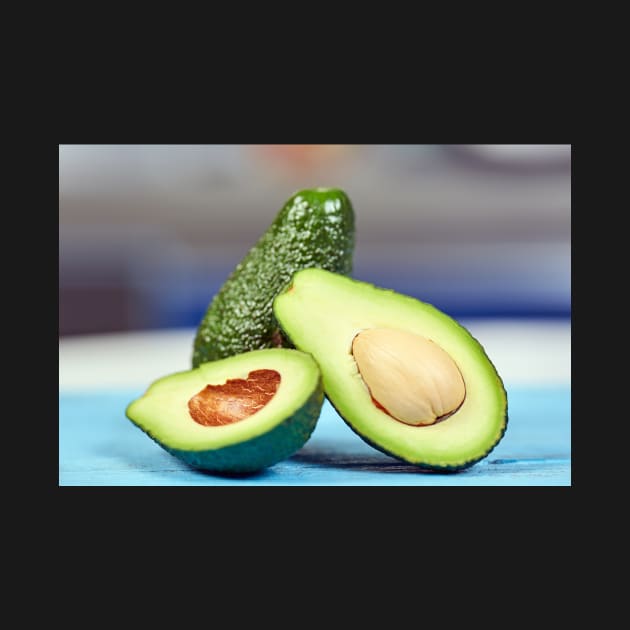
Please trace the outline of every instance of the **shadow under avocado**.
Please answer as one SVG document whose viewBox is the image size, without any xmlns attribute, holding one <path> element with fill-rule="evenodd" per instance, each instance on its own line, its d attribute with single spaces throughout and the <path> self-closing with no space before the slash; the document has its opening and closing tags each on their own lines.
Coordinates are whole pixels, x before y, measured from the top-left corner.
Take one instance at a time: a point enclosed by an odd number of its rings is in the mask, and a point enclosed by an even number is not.
<svg viewBox="0 0 630 630">
<path fill-rule="evenodd" d="M 258 479 L 263 477 L 268 473 L 268 469 L 264 469 L 256 471 L 247 472 L 214 471 L 197 468 L 186 464 L 190 470 L 194 471 L 208 477 L 218 477 L 230 479 Z"/>
<path fill-rule="evenodd" d="M 351 453 L 340 450 L 337 445 L 313 446 L 306 445 L 289 459 L 298 463 L 327 468 L 335 468 L 343 470 L 348 470 L 383 473 L 444 474 L 462 473 L 466 471 L 438 471 L 426 469 L 412 464 L 408 464 L 386 455 L 378 452 L 370 453 Z"/>
</svg>

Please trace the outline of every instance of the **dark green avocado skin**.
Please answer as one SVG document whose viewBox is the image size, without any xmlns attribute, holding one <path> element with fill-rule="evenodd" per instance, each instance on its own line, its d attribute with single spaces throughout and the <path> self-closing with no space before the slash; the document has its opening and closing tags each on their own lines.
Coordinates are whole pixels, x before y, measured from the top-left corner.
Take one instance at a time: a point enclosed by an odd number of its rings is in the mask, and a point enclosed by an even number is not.
<svg viewBox="0 0 630 630">
<path fill-rule="evenodd" d="M 214 450 L 200 451 L 190 451 L 170 448 L 158 440 L 139 425 L 136 425 L 166 451 L 193 467 L 210 472 L 228 473 L 253 473 L 274 465 L 292 455 L 308 441 L 317 423 L 324 399 L 324 393 L 320 376 L 319 384 L 302 407 L 269 432 L 242 443 Z M 137 423 L 127 414 L 128 418 L 135 424 Z"/>
<path fill-rule="evenodd" d="M 354 210 L 346 193 L 336 188 L 317 188 L 299 191 L 289 198 L 268 229 L 237 266 L 211 302 L 198 328 L 194 343 L 192 362 L 193 366 L 257 349 L 276 347 L 293 347 L 280 330 L 274 318 L 272 307 L 274 298 L 289 282 L 294 272 L 308 267 L 318 267 L 348 276 L 351 272 L 355 237 Z"/>
<path fill-rule="evenodd" d="M 301 408 L 269 432 L 247 441 L 215 450 L 193 451 L 170 448 L 158 442 L 166 451 L 195 468 L 211 472 L 226 473 L 254 473 L 273 465 L 287 458 L 303 447 L 310 437 L 315 427 L 321 411 L 324 395 L 320 376 L 317 388 Z"/>
</svg>

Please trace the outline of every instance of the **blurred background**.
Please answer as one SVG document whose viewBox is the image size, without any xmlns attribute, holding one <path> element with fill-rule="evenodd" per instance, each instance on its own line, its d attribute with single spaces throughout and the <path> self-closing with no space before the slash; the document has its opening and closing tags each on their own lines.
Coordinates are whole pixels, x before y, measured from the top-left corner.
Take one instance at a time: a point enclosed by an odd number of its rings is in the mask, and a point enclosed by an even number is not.
<svg viewBox="0 0 630 630">
<path fill-rule="evenodd" d="M 454 317 L 571 318 L 570 282 L 571 145 L 59 145 L 59 336 L 153 329 L 196 327 L 217 290 L 295 190 L 320 186 L 344 188 L 353 202 L 356 218 L 356 243 L 353 276 L 426 300 Z"/>
</svg>

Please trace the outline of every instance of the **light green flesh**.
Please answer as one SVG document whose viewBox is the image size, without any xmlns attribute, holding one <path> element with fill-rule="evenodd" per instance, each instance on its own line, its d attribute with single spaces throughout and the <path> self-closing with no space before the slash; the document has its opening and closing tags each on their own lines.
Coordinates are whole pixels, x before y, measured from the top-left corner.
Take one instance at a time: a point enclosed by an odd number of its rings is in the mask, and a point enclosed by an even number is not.
<svg viewBox="0 0 630 630">
<path fill-rule="evenodd" d="M 267 433 L 299 410 L 318 387 L 320 375 L 317 365 L 310 356 L 297 350 L 283 349 L 265 349 L 250 352 L 217 361 L 201 364 L 198 368 L 164 377 L 152 383 L 143 396 L 131 403 L 127 408 L 127 414 L 130 419 L 158 442 L 170 448 L 188 451 L 200 451 L 215 450 L 245 442 Z M 188 410 L 188 401 L 208 385 L 222 385 L 229 379 L 246 379 L 250 372 L 259 369 L 275 370 L 281 374 L 281 382 L 273 398 L 260 410 L 248 418 L 224 426 L 204 426 L 193 420 Z"/>
<path fill-rule="evenodd" d="M 275 299 L 274 312 L 281 326 L 298 348 L 314 356 L 322 372 L 325 392 L 339 413 L 357 433 L 378 447 L 406 461 L 420 465 L 443 467 L 461 467 L 486 455 L 501 438 L 506 426 L 507 400 L 501 379 L 479 343 L 458 323 L 432 306 L 410 297 L 318 269 L 307 269 L 294 274 L 292 285 Z M 452 357 L 462 374 L 466 388 L 466 397 L 458 411 L 446 419 L 429 426 L 416 427 L 397 421 L 374 405 L 351 352 L 352 339 L 361 331 L 370 328 L 394 328 L 418 334 L 436 343 Z"/>
</svg>

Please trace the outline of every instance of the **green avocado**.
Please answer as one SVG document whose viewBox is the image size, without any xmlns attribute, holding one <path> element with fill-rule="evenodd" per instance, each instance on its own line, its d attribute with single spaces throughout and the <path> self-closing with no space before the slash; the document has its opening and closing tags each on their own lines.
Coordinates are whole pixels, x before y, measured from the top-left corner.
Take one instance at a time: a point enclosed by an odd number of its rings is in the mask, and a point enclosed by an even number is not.
<svg viewBox="0 0 630 630">
<path fill-rule="evenodd" d="M 273 317 L 272 305 L 274 297 L 290 280 L 293 273 L 303 268 L 318 267 L 342 274 L 349 274 L 352 269 L 352 258 L 354 246 L 354 212 L 350 200 L 342 190 L 334 188 L 314 188 L 300 191 L 291 196 L 267 230 L 236 267 L 211 302 L 198 328 L 194 343 L 192 365 L 196 367 L 203 363 L 231 356 L 252 350 L 275 347 L 292 347 L 287 339 L 283 337 Z"/>
<path fill-rule="evenodd" d="M 320 366 L 326 395 L 346 423 L 369 444 L 390 455 L 428 470 L 458 470 L 466 468 L 488 455 L 501 439 L 507 427 L 507 396 L 501 379 L 479 342 L 460 324 L 431 305 L 405 295 L 323 270 L 309 269 L 297 272 L 288 286 L 274 301 L 275 318 L 297 348 L 312 355 Z"/>
<path fill-rule="evenodd" d="M 263 349 L 204 364 L 197 368 L 163 377 L 151 384 L 142 396 L 129 404 L 126 410 L 127 417 L 168 452 L 194 467 L 212 472 L 235 473 L 255 472 L 285 459 L 301 448 L 310 437 L 319 416 L 324 398 L 320 370 L 311 356 L 294 349 Z"/>
</svg>

